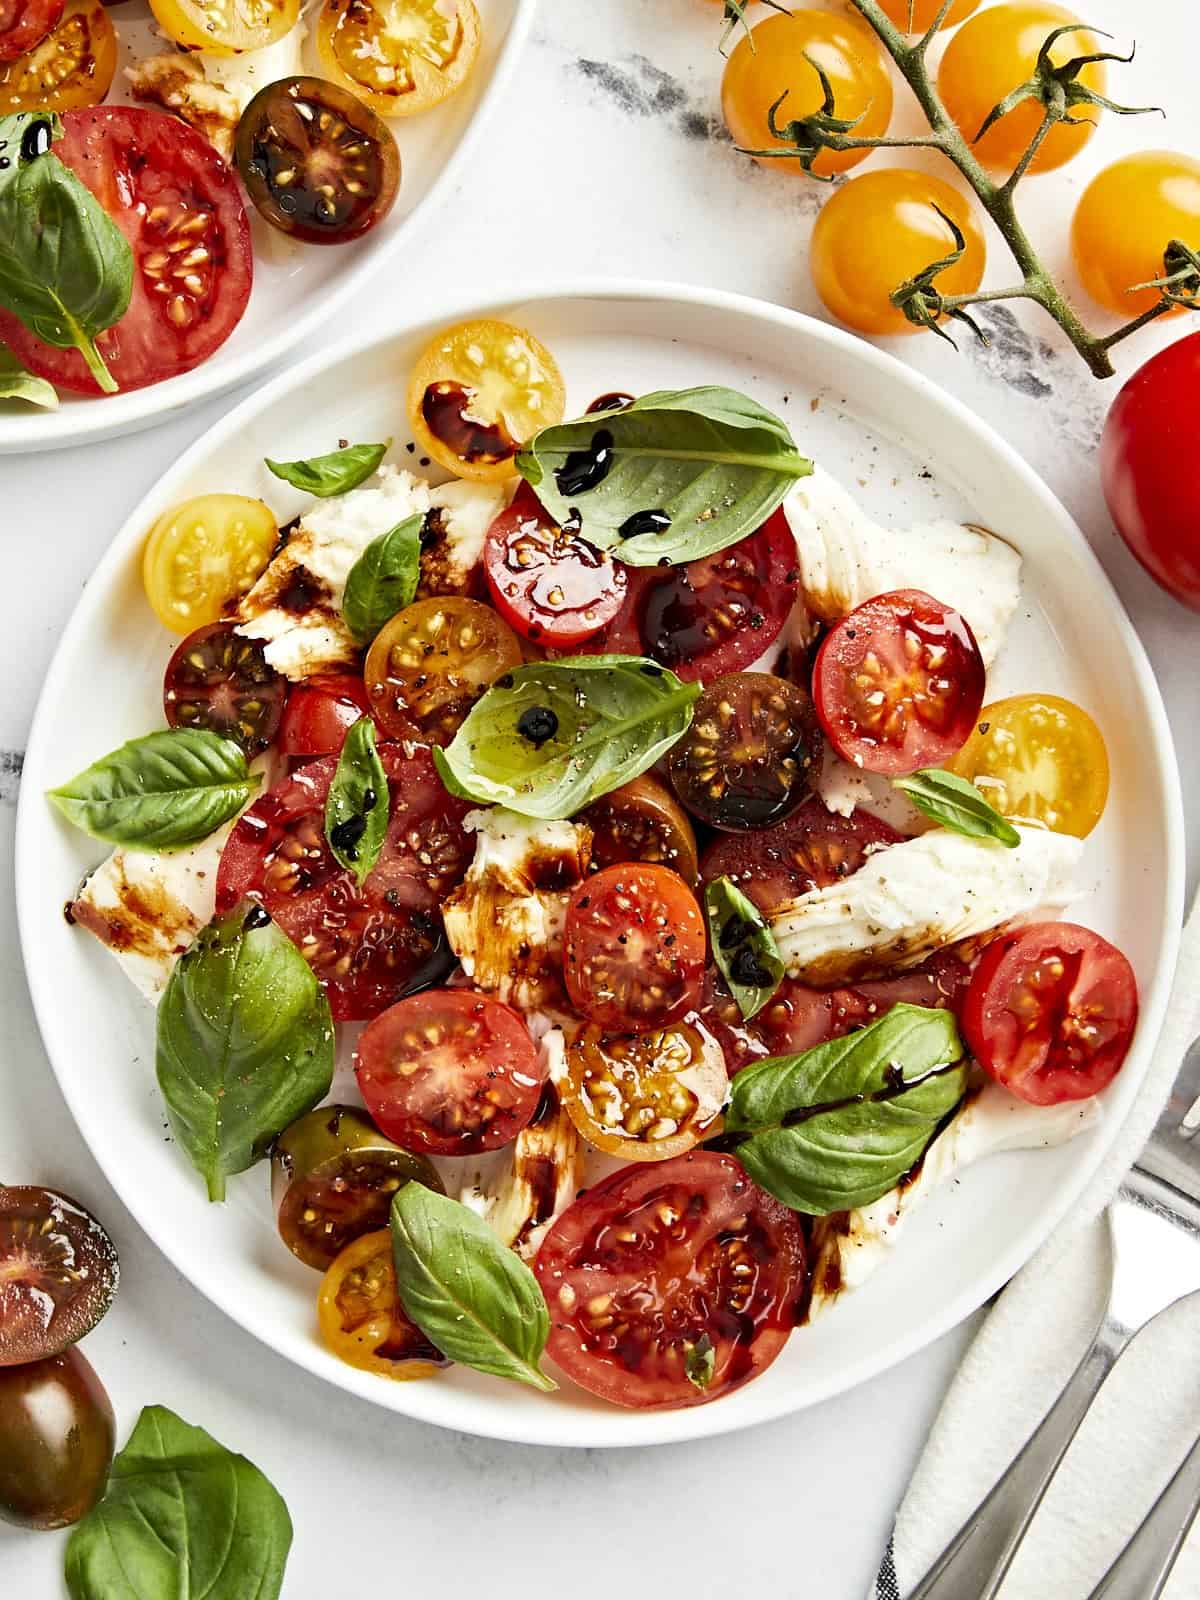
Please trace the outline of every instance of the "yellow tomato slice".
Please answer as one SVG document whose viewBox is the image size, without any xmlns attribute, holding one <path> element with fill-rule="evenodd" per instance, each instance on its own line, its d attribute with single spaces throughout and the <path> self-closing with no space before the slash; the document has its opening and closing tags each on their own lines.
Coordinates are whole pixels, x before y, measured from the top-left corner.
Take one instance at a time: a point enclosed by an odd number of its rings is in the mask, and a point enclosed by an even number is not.
<svg viewBox="0 0 1200 1600">
<path fill-rule="evenodd" d="M 597 1150 L 632 1161 L 662 1161 L 687 1151 L 713 1129 L 729 1084 L 720 1049 L 685 1022 L 670 1027 L 640 1034 L 612 1034 L 593 1024 L 586 1026 L 567 1049 L 567 1076 L 558 1085 L 562 1105 L 582 1137 Z"/>
<path fill-rule="evenodd" d="M 183 47 L 226 56 L 264 47 L 280 39 L 297 24 L 300 0 L 150 0 L 151 10 L 164 31 Z"/>
<path fill-rule="evenodd" d="M 415 115 L 441 103 L 460 88 L 474 68 L 480 45 L 480 19 L 472 0 L 325 0 L 317 26 L 317 46 L 322 63 L 333 80 L 354 93 L 378 114 L 386 117 Z"/>
<path fill-rule="evenodd" d="M 193 498 L 164 513 L 151 528 L 143 554 L 143 582 L 149 602 L 159 619 L 171 630 L 182 635 L 219 619 L 228 603 L 249 589 L 265 568 L 279 539 L 274 515 L 262 501 L 234 494 L 211 494 Z"/>
<path fill-rule="evenodd" d="M 548 350 L 528 330 L 500 321 L 483 319 L 456 325 L 436 335 L 414 365 L 408 392 L 408 417 L 415 441 L 427 454 L 460 477 L 490 481 L 513 475 L 516 452 L 536 431 L 562 421 L 566 392 L 559 368 Z"/>
<path fill-rule="evenodd" d="M 11 61 L 0 62 L 0 114 L 36 110 L 65 111 L 97 105 L 105 98 L 114 77 L 117 59 L 116 35 L 112 23 L 100 0 L 69 0 L 58 25 L 33 49 Z"/>
<path fill-rule="evenodd" d="M 949 767 L 975 784 L 1000 813 L 1015 820 L 1039 822 L 1054 831 L 1082 838 L 1091 832 L 1104 812 L 1109 786 L 1109 765 L 1104 738 L 1092 717 L 1075 703 L 1053 695 L 1015 695 L 982 708 L 976 729 Z"/>
<path fill-rule="evenodd" d="M 364 1234 L 344 1248 L 325 1273 L 318 1294 L 318 1324 L 325 1343 L 346 1364 L 396 1380 L 430 1377 L 446 1362 L 408 1317 L 397 1295 L 390 1230 L 383 1229 Z"/>
</svg>

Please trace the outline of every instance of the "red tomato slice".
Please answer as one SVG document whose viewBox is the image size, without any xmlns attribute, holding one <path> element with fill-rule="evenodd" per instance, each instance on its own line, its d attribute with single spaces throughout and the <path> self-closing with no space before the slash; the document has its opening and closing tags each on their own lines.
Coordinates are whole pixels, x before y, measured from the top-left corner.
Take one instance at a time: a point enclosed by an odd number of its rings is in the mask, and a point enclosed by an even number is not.
<svg viewBox="0 0 1200 1600">
<path fill-rule="evenodd" d="M 995 941 L 982 955 L 967 992 L 962 1013 L 962 1032 L 971 1052 L 990 1075 L 1023 1100 L 1043 1106 L 1088 1097 L 1105 1088 L 1116 1075 L 1128 1051 L 1138 1016 L 1137 982 L 1126 956 L 1101 936 L 1081 926 L 1064 922 L 1048 922 L 1027 926 Z"/>
<path fill-rule="evenodd" d="M 53 144 L 54 153 L 82 179 L 130 241 L 135 258 L 132 296 L 128 312 L 96 342 L 120 390 L 143 387 L 190 370 L 211 355 L 225 341 L 245 311 L 253 279 L 249 223 L 235 177 L 210 144 L 179 119 L 162 112 L 126 106 L 102 106 L 64 113 L 64 136 Z M 9 312 L 0 308 L 0 335 L 26 367 L 57 385 L 83 393 L 101 393 L 78 351 L 46 345 Z"/>
<path fill-rule="evenodd" d="M 324 807 L 337 762 L 332 756 L 299 769 L 258 800 L 236 823 L 222 855 L 217 882 L 217 907 L 224 912 L 245 896 L 260 901 L 280 928 L 296 943 L 326 988 L 335 1020 L 362 1020 L 374 1016 L 409 993 L 442 979 L 452 965 L 439 910 L 447 893 L 461 880 L 474 851 L 460 823 L 473 802 L 456 800 L 443 789 L 426 748 L 407 756 L 403 746 L 383 744 L 378 749 L 389 779 L 390 813 L 387 837 L 376 866 L 362 887 L 335 860 L 325 837 Z"/>
<path fill-rule="evenodd" d="M 839 756 L 864 770 L 895 776 L 944 762 L 967 741 L 983 701 L 986 674 L 976 640 L 964 617 L 919 590 L 902 590 L 872 598 L 834 625 L 818 650 L 813 675 L 813 697 L 823 729 Z"/>
<path fill-rule="evenodd" d="M 628 569 L 570 529 L 562 529 L 550 519 L 527 486 L 523 485 L 511 505 L 494 519 L 488 532 L 483 553 L 484 570 L 493 604 L 508 623 L 532 642 L 565 649 L 580 643 L 610 623 L 620 609 L 626 594 Z"/>
<path fill-rule="evenodd" d="M 437 989 L 404 999 L 374 1019 L 361 1035 L 354 1059 L 359 1088 L 372 1118 L 388 1137 L 410 1150 L 449 1156 L 468 1156 L 495 1149 L 511 1142 L 535 1114 L 545 1081 L 544 1065 L 520 1015 L 505 1004 L 466 990 Z"/>
<path fill-rule="evenodd" d="M 309 677 L 291 689 L 279 733 L 279 748 L 283 754 L 295 757 L 313 757 L 340 752 L 349 728 L 369 712 L 365 685 L 362 677 L 352 674 L 330 674 Z"/>
<path fill-rule="evenodd" d="M 603 869 L 576 888 L 567 907 L 564 938 L 564 968 L 566 985 L 572 1004 L 587 1017 L 612 1032 L 640 1032 L 662 1027 L 681 1018 L 698 1001 L 704 974 L 706 941 L 704 924 L 694 895 L 678 874 L 665 867 L 644 863 L 624 863 Z"/>
<path fill-rule="evenodd" d="M 630 581 L 624 604 L 605 634 L 591 645 L 596 651 L 647 655 L 689 681 L 708 681 L 746 668 L 758 658 L 779 635 L 797 593 L 799 579 L 795 543 L 782 511 L 776 511 L 760 529 L 723 551 L 680 566 L 630 569 Z"/>
<path fill-rule="evenodd" d="M 32 50 L 44 40 L 57 25 L 65 9 L 65 0 L 0 0 L 0 63 L 14 60 Z"/>
<path fill-rule="evenodd" d="M 662 1162 L 623 1168 L 590 1188 L 559 1217 L 547 1234 L 533 1266 L 549 1306 L 551 1326 L 546 1352 L 570 1379 L 608 1402 L 642 1409 L 676 1408 L 709 1402 L 763 1372 L 784 1348 L 803 1299 L 806 1277 L 804 1235 L 797 1215 L 757 1188 L 731 1156 L 701 1149 Z M 703 1380 L 704 1366 L 693 1353 L 698 1345 L 712 1350 L 711 1374 L 700 1384 L 688 1376 L 689 1363 Z"/>
</svg>

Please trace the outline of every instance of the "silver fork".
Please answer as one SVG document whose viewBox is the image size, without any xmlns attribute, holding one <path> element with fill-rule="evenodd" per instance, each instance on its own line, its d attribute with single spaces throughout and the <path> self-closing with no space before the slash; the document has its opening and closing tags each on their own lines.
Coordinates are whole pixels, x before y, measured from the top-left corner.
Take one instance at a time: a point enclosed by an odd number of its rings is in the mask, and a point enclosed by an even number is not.
<svg viewBox="0 0 1200 1600">
<path fill-rule="evenodd" d="M 911 1594 L 908 1600 L 994 1600 L 1028 1527 L 1091 1402 L 1126 1344 L 1153 1316 L 1200 1287 L 1200 1138 L 1200 1041 L 1192 1044 L 1154 1131 L 1109 1210 L 1112 1275 L 1109 1303 L 1088 1349 L 1041 1424 Z M 1200 1501 L 1200 1444 L 1189 1455 L 1090 1600 L 1157 1600 Z"/>
</svg>

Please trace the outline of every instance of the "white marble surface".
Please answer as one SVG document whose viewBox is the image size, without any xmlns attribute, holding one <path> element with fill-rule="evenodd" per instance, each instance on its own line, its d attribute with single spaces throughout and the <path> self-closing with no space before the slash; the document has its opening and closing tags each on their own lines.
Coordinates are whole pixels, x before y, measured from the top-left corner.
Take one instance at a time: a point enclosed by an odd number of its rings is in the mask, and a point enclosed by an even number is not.
<svg viewBox="0 0 1200 1600">
<path fill-rule="evenodd" d="M 551 1582 L 579 1600 L 622 1594 L 776 1592 L 825 1600 L 862 1600 L 900 1494 L 967 1335 L 961 1329 L 885 1378 L 824 1407 L 741 1436 L 654 1451 L 604 1453 L 530 1450 L 443 1433 L 378 1412 L 282 1364 L 198 1296 L 140 1235 L 85 1150 L 50 1075 L 25 991 L 12 917 L 11 839 L 20 754 L 39 684 L 63 623 L 105 542 L 164 467 L 231 403 L 219 400 L 157 431 L 74 452 L 0 461 L 0 517 L 9 574 L 1 604 L 5 693 L 0 698 L 0 825 L 3 829 L 0 956 L 0 1177 L 62 1184 L 94 1207 L 116 1236 L 125 1269 L 119 1303 L 86 1346 L 113 1396 L 123 1437 L 143 1403 L 164 1402 L 257 1460 L 286 1495 L 297 1527 L 286 1600 L 397 1590 L 514 1597 Z M 425 315 L 446 299 L 599 272 L 713 283 L 821 313 L 807 276 L 806 239 L 823 191 L 746 165 L 717 133 L 716 6 L 709 0 L 545 0 L 530 49 L 477 157 L 479 177 L 454 195 L 410 262 L 354 313 L 353 332 Z M 1094 444 L 1114 385 L 1097 385 L 1045 322 L 992 313 L 993 348 L 955 352 L 930 336 L 893 342 L 893 349 L 970 403 L 1024 453 L 1080 520 L 1139 625 L 1169 704 L 1189 795 L 1200 773 L 1194 706 L 1200 651 L 1199 625 L 1145 579 L 1111 532 L 1096 483 Z M 1168 123 L 1107 120 L 1078 164 L 1026 185 L 1026 213 L 1050 261 L 1066 264 L 1065 219 L 1090 171 L 1129 148 L 1161 145 L 1200 150 L 1194 74 L 1177 42 L 1185 0 L 1145 0 L 1137 9 L 1139 58 L 1121 74 L 1117 98 L 1166 104 Z M 0 1595 L 47 1600 L 61 1595 L 61 1539 L 0 1529 Z M 1114 0 L 1092 0 L 1086 16 L 1127 41 L 1128 9 Z M 1178 322 L 1120 347 L 1123 372 L 1182 330 Z M 999 240 L 992 238 L 991 283 L 1010 277 Z M 1195 864 L 1200 808 L 1189 806 Z"/>
</svg>

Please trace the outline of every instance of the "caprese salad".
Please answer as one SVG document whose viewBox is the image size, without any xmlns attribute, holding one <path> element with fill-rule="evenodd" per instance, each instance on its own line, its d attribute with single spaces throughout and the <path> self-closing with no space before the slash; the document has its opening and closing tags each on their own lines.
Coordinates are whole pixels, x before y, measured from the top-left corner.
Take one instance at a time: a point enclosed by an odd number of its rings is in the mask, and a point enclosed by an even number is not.
<svg viewBox="0 0 1200 1600">
<path fill-rule="evenodd" d="M 67 818 L 115 847 L 71 898 L 67 918 L 101 941 L 157 1011 L 157 1074 L 175 1137 L 217 1201 L 233 1175 L 269 1159 L 279 1234 L 318 1273 L 320 1334 L 344 1361 L 395 1380 L 425 1375 L 451 1361 L 548 1390 L 556 1372 L 616 1405 L 662 1409 L 709 1402 L 765 1370 L 794 1331 L 868 1274 L 921 1194 L 989 1149 L 1057 1144 L 1098 1116 L 1094 1097 L 1120 1069 L 1136 1025 L 1137 989 L 1128 960 L 1104 937 L 1061 916 L 1109 785 L 1104 739 L 1086 711 L 1043 689 L 989 700 L 987 680 L 1020 597 L 1020 557 L 995 534 L 945 521 L 884 530 L 798 449 L 786 425 L 751 397 L 717 387 L 602 396 L 570 422 L 554 356 L 526 329 L 485 320 L 444 330 L 417 361 L 409 385 L 407 446 L 342 441 L 328 455 L 263 464 L 302 493 L 304 510 L 281 528 L 266 501 L 217 491 L 166 510 L 149 531 L 142 564 L 148 602 L 179 641 L 165 662 L 163 726 L 105 756 L 50 796 Z M 417 457 L 447 470 L 440 483 L 408 469 Z"/>
</svg>

